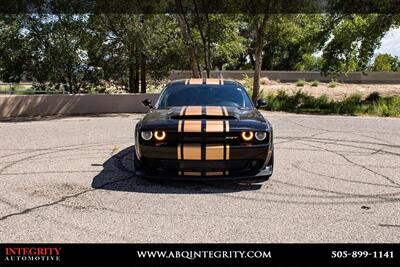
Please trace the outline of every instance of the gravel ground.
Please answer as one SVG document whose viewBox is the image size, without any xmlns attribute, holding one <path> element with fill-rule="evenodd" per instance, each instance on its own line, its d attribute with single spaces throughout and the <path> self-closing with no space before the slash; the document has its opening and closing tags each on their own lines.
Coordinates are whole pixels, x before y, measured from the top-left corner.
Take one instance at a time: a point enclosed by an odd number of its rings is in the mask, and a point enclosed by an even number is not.
<svg viewBox="0 0 400 267">
<path fill-rule="evenodd" d="M 228 182 L 218 183 L 169 182 L 157 183 L 136 178 L 132 173 L 133 137 L 134 125 L 141 115 L 127 114 L 32 120 L 21 120 L 0 123 L 0 242 L 394 242 L 399 243 L 400 237 L 400 119 L 339 116 L 315 116 L 265 112 L 264 115 L 273 123 L 275 134 L 275 174 L 264 184 L 252 184 Z"/>
</svg>

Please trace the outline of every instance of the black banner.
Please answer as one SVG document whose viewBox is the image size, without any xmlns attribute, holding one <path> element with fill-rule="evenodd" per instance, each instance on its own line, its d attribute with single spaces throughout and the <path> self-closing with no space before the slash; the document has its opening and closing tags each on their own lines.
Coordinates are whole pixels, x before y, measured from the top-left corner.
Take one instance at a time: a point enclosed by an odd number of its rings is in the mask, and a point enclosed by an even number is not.
<svg viewBox="0 0 400 267">
<path fill-rule="evenodd" d="M 309 266 L 394 266 L 400 266 L 400 244 L 395 244 L 0 244 L 0 266 L 140 266 Z"/>
</svg>

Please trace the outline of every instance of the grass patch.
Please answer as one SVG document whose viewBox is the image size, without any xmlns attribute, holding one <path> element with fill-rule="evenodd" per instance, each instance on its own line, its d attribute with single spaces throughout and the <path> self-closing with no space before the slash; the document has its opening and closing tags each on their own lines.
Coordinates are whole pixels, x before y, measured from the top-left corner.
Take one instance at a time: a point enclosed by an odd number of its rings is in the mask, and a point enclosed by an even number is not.
<svg viewBox="0 0 400 267">
<path fill-rule="evenodd" d="M 328 84 L 329 89 L 330 88 L 335 88 L 337 85 L 337 81 L 333 80 Z"/>
<path fill-rule="evenodd" d="M 316 87 L 318 87 L 320 83 L 318 80 L 314 80 L 311 84 L 311 86 Z"/>
<path fill-rule="evenodd" d="M 298 79 L 296 83 L 296 86 L 303 87 L 305 84 L 305 80 L 301 79 Z"/>
<path fill-rule="evenodd" d="M 315 97 L 305 93 L 304 94 L 301 90 L 292 95 L 288 95 L 285 91 L 278 91 L 278 93 L 271 93 L 266 96 L 268 100 L 268 104 L 265 108 L 266 110 L 275 111 L 282 111 L 298 113 L 330 114 L 366 115 L 390 117 L 400 117 L 400 96 L 384 97 L 379 96 L 379 98 L 372 94 L 365 99 L 363 99 L 361 94 L 354 94 L 341 101 L 336 101 L 329 99 L 327 95 L 322 95 L 319 97 Z M 370 100 L 374 98 L 374 102 Z"/>
<path fill-rule="evenodd" d="M 32 84 L 20 84 L 16 83 L 14 84 L 0 84 L 0 92 L 4 94 L 25 95 L 34 94 L 34 88 L 33 90 Z"/>
</svg>

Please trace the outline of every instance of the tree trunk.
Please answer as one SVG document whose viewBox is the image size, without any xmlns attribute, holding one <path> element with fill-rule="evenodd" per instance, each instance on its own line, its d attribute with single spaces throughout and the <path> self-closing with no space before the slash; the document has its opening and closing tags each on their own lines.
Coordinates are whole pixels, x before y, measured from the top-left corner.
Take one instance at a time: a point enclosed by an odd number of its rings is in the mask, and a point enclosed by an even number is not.
<svg viewBox="0 0 400 267">
<path fill-rule="evenodd" d="M 139 77 L 140 63 L 140 59 L 138 55 L 137 54 L 135 58 L 135 62 L 134 69 L 135 67 L 134 84 L 133 93 L 139 93 L 139 81 L 140 75 Z"/>
<path fill-rule="evenodd" d="M 255 67 L 253 81 L 253 90 L 252 99 L 255 104 L 258 99 L 258 97 L 260 89 L 260 77 L 262 62 L 262 53 L 264 45 L 264 38 L 266 25 L 269 15 L 265 14 L 264 13 L 263 18 L 261 23 L 257 23 L 256 34 L 256 40 L 255 61 Z"/>
<path fill-rule="evenodd" d="M 206 71 L 207 78 L 210 78 L 210 69 L 209 56 L 209 52 L 206 39 L 205 38 L 202 30 L 199 24 L 199 30 L 202 41 L 203 48 L 204 54 L 204 59 Z"/>
<path fill-rule="evenodd" d="M 68 72 L 68 80 L 69 90 L 72 94 L 76 94 L 75 90 L 74 89 L 72 78 L 72 73 L 70 72 Z"/>
<path fill-rule="evenodd" d="M 128 89 L 129 93 L 133 93 L 134 92 L 135 82 L 135 58 L 134 53 L 133 46 L 131 43 L 128 48 L 129 59 L 128 66 Z"/>
<path fill-rule="evenodd" d="M 141 89 L 141 93 L 146 93 L 146 62 L 146 58 L 144 54 L 142 52 L 140 59 L 140 65 Z"/>
<path fill-rule="evenodd" d="M 134 85 L 135 75 L 134 71 L 135 69 L 135 65 L 133 59 L 129 59 L 128 77 L 129 81 L 128 82 L 128 89 L 129 93 L 133 93 L 134 89 Z"/>
<path fill-rule="evenodd" d="M 206 13 L 207 31 L 207 47 L 206 51 L 207 51 L 206 57 L 207 59 L 206 63 L 207 73 L 207 78 L 210 78 L 211 64 L 211 52 L 210 27 L 210 23 L 208 13 Z"/>
<path fill-rule="evenodd" d="M 72 83 L 70 81 L 69 86 L 69 91 L 71 94 L 75 94 L 74 90 L 73 89 Z"/>
<path fill-rule="evenodd" d="M 179 0 L 177 1 L 179 13 L 176 14 L 176 15 L 178 22 L 183 38 L 186 47 L 188 52 L 190 65 L 192 72 L 192 77 L 195 78 L 200 78 L 201 76 L 200 68 L 199 67 L 194 43 L 190 34 L 190 29 L 188 25 L 187 21 L 183 12 L 183 9 L 180 1 Z"/>
<path fill-rule="evenodd" d="M 202 42 L 204 56 L 204 60 L 207 78 L 210 78 L 211 63 L 210 60 L 210 46 L 211 48 L 210 41 L 209 20 L 208 13 L 204 13 L 204 19 L 199 12 L 198 7 L 196 3 L 196 1 L 193 1 L 195 9 L 196 17 L 195 19 Z M 200 22 L 202 21 L 204 20 L 206 21 L 205 25 L 206 29 L 204 31 L 204 24 Z"/>
</svg>

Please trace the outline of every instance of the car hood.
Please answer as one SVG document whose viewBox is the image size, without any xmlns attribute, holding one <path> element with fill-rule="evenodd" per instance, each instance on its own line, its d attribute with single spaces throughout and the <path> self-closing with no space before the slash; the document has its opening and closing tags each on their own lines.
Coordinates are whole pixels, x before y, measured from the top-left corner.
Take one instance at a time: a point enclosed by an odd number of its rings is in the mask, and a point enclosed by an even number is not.
<svg viewBox="0 0 400 267">
<path fill-rule="evenodd" d="M 239 130 L 269 130 L 269 125 L 257 109 L 240 109 L 235 107 L 223 106 L 225 107 L 215 106 L 188 106 L 186 107 L 172 107 L 168 109 L 154 109 L 144 116 L 141 122 L 142 128 L 153 129 L 155 128 L 175 131 L 179 120 L 195 120 L 204 119 L 212 123 L 212 121 L 229 120 L 232 131 L 236 128 Z"/>
</svg>

